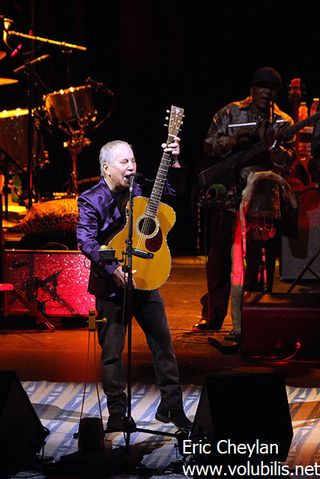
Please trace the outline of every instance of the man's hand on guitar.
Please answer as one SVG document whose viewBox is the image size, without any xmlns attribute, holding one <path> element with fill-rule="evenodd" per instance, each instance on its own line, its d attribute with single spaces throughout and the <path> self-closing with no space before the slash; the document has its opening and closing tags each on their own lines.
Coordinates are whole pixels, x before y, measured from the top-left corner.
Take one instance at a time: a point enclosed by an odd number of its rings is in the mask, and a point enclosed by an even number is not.
<svg viewBox="0 0 320 479">
<path fill-rule="evenodd" d="M 179 137 L 175 137 L 173 142 L 171 143 L 164 143 L 161 145 L 165 153 L 169 153 L 171 154 L 173 158 L 172 159 L 171 166 L 175 168 L 180 168 L 181 166 L 178 160 L 178 156 L 180 153 L 180 139 Z"/>
<path fill-rule="evenodd" d="M 122 266 L 119 266 L 113 273 L 113 277 L 115 282 L 118 287 L 123 288 L 127 285 L 128 281 L 128 273 L 125 273 L 122 268 Z M 132 277 L 132 284 L 135 289 L 136 285 L 134 280 Z M 133 275 L 135 271 L 136 270 L 133 270 Z"/>
<path fill-rule="evenodd" d="M 274 129 L 273 128 L 267 120 L 264 120 L 260 125 L 258 129 L 259 138 L 266 149 L 270 149 L 275 143 L 276 138 Z"/>
<path fill-rule="evenodd" d="M 228 148 L 233 149 L 237 147 L 243 146 L 247 145 L 252 142 L 254 134 L 254 132 L 251 128 L 247 128 L 243 127 L 234 135 L 229 137 L 227 145 Z"/>
</svg>

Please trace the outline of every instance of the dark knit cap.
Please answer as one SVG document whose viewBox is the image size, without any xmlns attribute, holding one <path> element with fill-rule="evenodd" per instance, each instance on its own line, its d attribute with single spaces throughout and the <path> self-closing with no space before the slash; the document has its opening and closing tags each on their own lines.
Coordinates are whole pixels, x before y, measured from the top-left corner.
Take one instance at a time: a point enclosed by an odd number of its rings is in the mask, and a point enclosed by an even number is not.
<svg viewBox="0 0 320 479">
<path fill-rule="evenodd" d="M 280 90 L 282 81 L 281 76 L 276 70 L 271 67 L 265 66 L 266 67 L 259 68 L 254 74 L 252 81 L 251 86 L 267 87 L 277 91 Z"/>
</svg>

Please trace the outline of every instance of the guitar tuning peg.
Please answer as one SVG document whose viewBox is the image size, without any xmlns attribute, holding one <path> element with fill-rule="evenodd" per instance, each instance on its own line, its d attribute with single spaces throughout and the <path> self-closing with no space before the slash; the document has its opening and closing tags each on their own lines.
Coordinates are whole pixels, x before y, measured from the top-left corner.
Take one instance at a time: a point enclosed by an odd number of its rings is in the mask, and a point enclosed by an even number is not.
<svg viewBox="0 0 320 479">
<path fill-rule="evenodd" d="M 166 123 L 163 125 L 166 127 L 168 127 L 168 124 Z"/>
<path fill-rule="evenodd" d="M 165 120 L 169 120 L 169 117 L 165 117 Z"/>
<path fill-rule="evenodd" d="M 166 113 L 170 113 L 170 109 L 169 111 L 167 108 Z"/>
</svg>

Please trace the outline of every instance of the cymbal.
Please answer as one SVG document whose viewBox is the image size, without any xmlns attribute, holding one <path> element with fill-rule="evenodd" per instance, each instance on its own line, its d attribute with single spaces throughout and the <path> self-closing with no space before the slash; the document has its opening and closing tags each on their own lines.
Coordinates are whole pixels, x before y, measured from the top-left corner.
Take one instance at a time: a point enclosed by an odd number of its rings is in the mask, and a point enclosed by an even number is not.
<svg viewBox="0 0 320 479">
<path fill-rule="evenodd" d="M 0 61 L 4 59 L 6 56 L 7 55 L 6 52 L 2 51 L 0 51 Z"/>
<path fill-rule="evenodd" d="M 10 78 L 0 78 L 0 86 L 8 85 L 10 84 L 14 84 L 18 82 L 18 80 Z"/>
</svg>

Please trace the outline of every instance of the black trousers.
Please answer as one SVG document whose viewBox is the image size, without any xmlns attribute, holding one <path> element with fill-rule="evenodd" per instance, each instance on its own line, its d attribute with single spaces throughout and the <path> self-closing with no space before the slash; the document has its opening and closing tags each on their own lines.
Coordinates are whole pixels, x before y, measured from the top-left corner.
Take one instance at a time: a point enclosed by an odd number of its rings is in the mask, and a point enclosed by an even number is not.
<svg viewBox="0 0 320 479">
<path fill-rule="evenodd" d="M 157 290 L 149 291 L 133 290 L 132 310 L 133 315 L 144 332 L 152 355 L 154 368 L 161 397 L 161 402 L 169 409 L 182 408 L 182 394 L 176 358 L 173 348 L 169 327 L 162 298 Z M 121 297 L 114 301 L 97 298 L 96 303 L 97 311 L 100 318 L 106 317 L 108 322 L 99 328 L 99 340 L 102 350 L 101 354 L 103 378 L 103 388 L 107 398 L 109 413 L 124 413 L 127 406 L 127 396 L 125 392 L 126 380 L 122 359 L 122 355 L 125 343 L 126 327 L 122 319 L 123 302 Z"/>
</svg>

